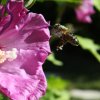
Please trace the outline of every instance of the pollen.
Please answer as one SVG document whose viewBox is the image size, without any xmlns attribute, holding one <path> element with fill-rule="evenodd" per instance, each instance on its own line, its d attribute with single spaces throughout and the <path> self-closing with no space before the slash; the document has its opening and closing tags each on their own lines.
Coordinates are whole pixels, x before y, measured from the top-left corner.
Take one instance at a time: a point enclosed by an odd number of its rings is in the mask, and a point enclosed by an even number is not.
<svg viewBox="0 0 100 100">
<path fill-rule="evenodd" d="M 4 51 L 0 50 L 0 63 L 2 63 L 6 61 L 7 60 L 8 61 L 12 61 L 17 58 L 17 49 L 16 48 L 12 48 L 12 50 L 10 51 Z"/>
<path fill-rule="evenodd" d="M 0 63 L 2 63 L 6 60 L 6 56 L 5 51 L 0 50 Z"/>
</svg>

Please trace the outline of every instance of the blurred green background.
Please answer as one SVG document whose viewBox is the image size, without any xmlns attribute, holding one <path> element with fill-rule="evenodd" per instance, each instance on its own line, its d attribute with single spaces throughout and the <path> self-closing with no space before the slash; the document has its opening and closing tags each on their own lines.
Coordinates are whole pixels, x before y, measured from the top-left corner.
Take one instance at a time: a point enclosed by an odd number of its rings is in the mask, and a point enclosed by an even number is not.
<svg viewBox="0 0 100 100">
<path fill-rule="evenodd" d="M 56 48 L 58 41 L 55 39 L 51 38 L 50 42 L 52 53 L 48 58 L 43 66 L 44 71 L 47 77 L 48 87 L 46 94 L 41 100 L 100 100 L 100 6 L 99 8 L 100 0 L 93 0 L 95 1 L 94 6 L 95 14 L 91 15 L 92 21 L 92 23 L 84 23 L 80 22 L 76 19 L 75 8 L 79 3 L 80 5 L 81 0 L 33 0 L 33 4 L 35 4 L 29 7 L 30 11 L 43 14 L 46 20 L 50 21 L 51 25 L 53 25 L 58 22 L 64 25 L 68 24 L 73 25 L 73 26 L 75 30 L 74 34 L 76 34 L 77 35 L 79 40 L 80 46 L 76 47 L 72 46 L 73 45 L 67 44 L 65 45 L 62 51 L 57 51 Z M 1 100 L 7 100 L 1 96 Z M 92 98 L 93 94 L 95 96 Z"/>
</svg>

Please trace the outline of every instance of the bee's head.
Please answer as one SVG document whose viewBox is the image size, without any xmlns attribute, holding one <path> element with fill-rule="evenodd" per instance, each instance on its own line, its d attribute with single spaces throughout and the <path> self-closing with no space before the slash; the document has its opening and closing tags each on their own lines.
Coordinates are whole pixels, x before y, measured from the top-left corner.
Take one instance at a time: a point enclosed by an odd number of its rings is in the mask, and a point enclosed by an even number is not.
<svg viewBox="0 0 100 100">
<path fill-rule="evenodd" d="M 56 24 L 52 26 L 49 26 L 50 30 L 53 29 L 57 29 L 62 25 L 58 24 Z"/>
<path fill-rule="evenodd" d="M 56 24 L 53 26 L 54 29 L 58 29 L 61 25 L 60 24 Z"/>
<path fill-rule="evenodd" d="M 61 35 L 61 27 L 60 29 L 61 25 L 59 24 L 55 24 L 55 25 L 51 27 L 51 34 L 55 36 L 60 37 Z"/>
</svg>

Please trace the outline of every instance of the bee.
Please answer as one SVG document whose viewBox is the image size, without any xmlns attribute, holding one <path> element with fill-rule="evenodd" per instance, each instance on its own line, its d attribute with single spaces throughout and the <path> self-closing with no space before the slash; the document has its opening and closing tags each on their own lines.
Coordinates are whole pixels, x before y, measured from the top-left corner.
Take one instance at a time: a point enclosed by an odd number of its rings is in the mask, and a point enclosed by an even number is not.
<svg viewBox="0 0 100 100">
<path fill-rule="evenodd" d="M 52 35 L 60 39 L 60 41 L 57 47 L 57 50 L 62 50 L 63 46 L 67 43 L 69 43 L 73 45 L 74 46 L 78 46 L 79 44 L 79 42 L 76 36 L 73 34 L 72 34 L 71 30 L 72 32 L 71 28 L 67 27 L 64 26 L 59 24 L 55 24 L 52 28 L 51 31 Z"/>
</svg>

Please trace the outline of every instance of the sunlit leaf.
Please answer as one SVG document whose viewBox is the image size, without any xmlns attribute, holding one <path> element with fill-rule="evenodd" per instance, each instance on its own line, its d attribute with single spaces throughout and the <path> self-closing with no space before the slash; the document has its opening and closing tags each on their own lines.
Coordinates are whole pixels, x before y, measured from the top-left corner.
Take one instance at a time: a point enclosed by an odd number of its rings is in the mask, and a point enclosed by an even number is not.
<svg viewBox="0 0 100 100">
<path fill-rule="evenodd" d="M 37 0 L 25 0 L 25 7 L 30 8 L 33 6 L 36 1 Z"/>
<path fill-rule="evenodd" d="M 70 100 L 70 93 L 68 91 L 64 90 L 63 91 L 59 91 L 60 94 L 58 99 L 55 100 Z"/>
<path fill-rule="evenodd" d="M 95 8 L 96 7 L 100 12 L 100 0 L 93 0 Z"/>
<path fill-rule="evenodd" d="M 69 81 L 66 81 L 62 79 L 63 78 L 56 76 L 52 75 L 48 77 L 48 88 L 54 90 L 62 90 L 68 87 L 69 87 Z"/>
<path fill-rule="evenodd" d="M 56 59 L 54 53 L 53 53 L 49 55 L 47 59 L 49 61 L 55 65 L 58 66 L 63 66 L 63 62 L 59 60 Z"/>
<path fill-rule="evenodd" d="M 70 96 L 71 97 L 69 92 L 67 90 L 57 91 L 56 89 L 56 92 L 50 91 L 52 90 L 47 90 L 46 95 L 40 100 L 70 100 Z"/>
<path fill-rule="evenodd" d="M 94 42 L 93 40 L 88 38 L 84 38 L 80 36 L 78 36 L 78 38 L 80 45 L 83 49 L 88 50 L 93 54 L 96 59 L 100 62 L 100 54 L 96 51 L 100 50 L 100 45 L 99 45 L 95 43 Z"/>
</svg>

